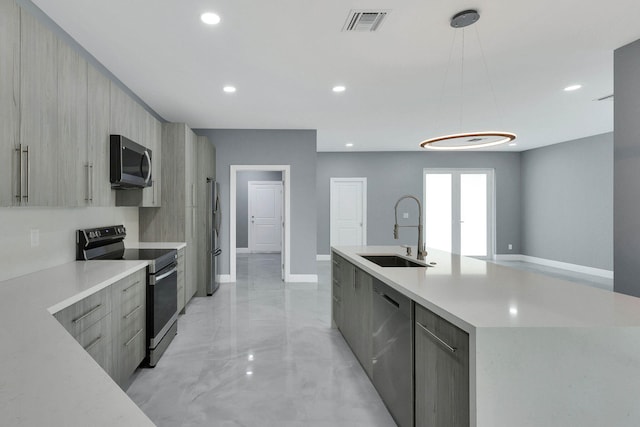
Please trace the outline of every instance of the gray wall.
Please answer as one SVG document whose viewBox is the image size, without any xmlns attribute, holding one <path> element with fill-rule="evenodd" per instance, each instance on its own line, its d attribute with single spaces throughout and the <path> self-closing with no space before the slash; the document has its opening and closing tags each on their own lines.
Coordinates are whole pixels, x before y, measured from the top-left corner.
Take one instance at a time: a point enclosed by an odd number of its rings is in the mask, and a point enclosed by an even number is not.
<svg viewBox="0 0 640 427">
<path fill-rule="evenodd" d="M 615 50 L 614 56 L 614 227 L 614 291 L 624 293 L 640 297 L 640 40 Z"/>
<path fill-rule="evenodd" d="M 139 219 L 138 208 L 130 207 L 91 207 L 77 208 L 55 207 L 13 207 L 9 208 L 0 208 L 0 234 L 1 238 L 0 253 L 0 281 L 74 261 L 76 257 L 75 233 L 77 229 L 89 228 L 121 224 L 125 225 L 127 233 L 125 245 L 132 245 L 138 242 L 138 227 Z M 38 230 L 39 242 L 38 246 L 31 246 L 31 230 Z"/>
<path fill-rule="evenodd" d="M 330 206 L 330 177 L 367 177 L 367 245 L 404 244 L 416 245 L 417 234 L 409 229 L 401 229 L 399 241 L 393 240 L 394 206 L 397 199 L 404 194 L 412 194 L 423 200 L 423 168 L 491 168 L 495 169 L 496 193 L 496 252 L 500 254 L 513 253 L 520 254 L 520 153 L 489 152 L 443 153 L 425 152 L 356 152 L 352 153 L 318 153 L 317 183 L 318 223 L 318 244 L 317 249 L 319 254 L 329 254 Z M 416 209 L 407 203 L 401 212 L 408 212 L 413 224 L 417 214 Z M 513 244 L 513 250 L 507 250 L 508 244 Z"/>
<path fill-rule="evenodd" d="M 291 165 L 291 249 L 291 274 L 316 274 L 316 130 L 244 130 L 222 129 L 195 129 L 196 134 L 207 136 L 216 148 L 216 179 L 221 183 L 221 196 L 223 220 L 222 237 L 221 274 L 229 274 L 229 179 L 230 165 Z"/>
<path fill-rule="evenodd" d="M 522 254 L 547 259 L 609 270 L 613 270 L 613 133 L 607 133 L 523 152 L 521 157 L 522 185 Z"/>
<path fill-rule="evenodd" d="M 282 181 L 282 172 L 274 171 L 242 171 L 237 173 L 236 190 L 236 248 L 248 248 L 248 181 Z"/>
</svg>

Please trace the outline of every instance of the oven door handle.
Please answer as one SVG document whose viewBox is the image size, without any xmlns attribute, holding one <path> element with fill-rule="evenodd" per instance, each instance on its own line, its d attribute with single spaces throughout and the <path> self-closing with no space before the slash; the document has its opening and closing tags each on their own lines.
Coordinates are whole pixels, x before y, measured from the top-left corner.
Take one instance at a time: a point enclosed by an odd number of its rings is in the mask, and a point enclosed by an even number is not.
<svg viewBox="0 0 640 427">
<path fill-rule="evenodd" d="M 162 280 L 172 274 L 176 272 L 177 272 L 177 266 L 170 270 L 170 271 L 159 276 L 155 277 L 155 283 L 156 283 Z"/>
</svg>

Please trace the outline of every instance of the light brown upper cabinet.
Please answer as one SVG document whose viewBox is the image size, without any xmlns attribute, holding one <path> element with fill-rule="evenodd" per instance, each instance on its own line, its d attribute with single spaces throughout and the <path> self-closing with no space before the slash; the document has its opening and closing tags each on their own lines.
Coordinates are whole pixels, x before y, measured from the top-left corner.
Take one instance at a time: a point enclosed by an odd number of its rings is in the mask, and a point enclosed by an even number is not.
<svg viewBox="0 0 640 427">
<path fill-rule="evenodd" d="M 51 31 L 39 23 L 36 18 L 21 10 L 21 43 L 20 56 L 21 60 L 20 105 L 20 143 L 22 147 L 18 171 L 21 200 L 20 205 L 39 206 L 59 206 L 58 187 L 58 161 L 61 156 L 57 139 L 58 132 L 58 40 Z"/>
<path fill-rule="evenodd" d="M 73 49 L 59 40 L 57 58 L 57 121 L 57 137 L 55 142 L 57 157 L 57 165 L 54 165 L 57 175 L 58 187 L 57 191 L 58 195 L 57 204 L 61 206 L 75 207 L 90 204 L 92 198 L 91 177 L 92 172 L 88 157 L 87 130 L 87 62 Z"/>
<path fill-rule="evenodd" d="M 0 135 L 0 202 L 0 206 L 10 206 L 19 203 L 17 166 L 18 162 L 19 126 L 20 78 L 20 10 L 13 0 L 0 0 Z"/>
<path fill-rule="evenodd" d="M 109 176 L 109 133 L 121 134 L 152 149 L 155 166 L 153 186 L 140 191 L 135 206 L 160 206 L 161 148 L 161 124 L 132 98 L 85 60 L 82 54 L 27 11 L 20 8 L 14 0 L 0 0 L 0 123 L 0 206 L 115 206 L 116 192 L 111 190 Z"/>
<path fill-rule="evenodd" d="M 90 65 L 88 71 L 87 130 L 87 142 L 88 160 L 86 166 L 88 175 L 87 196 L 90 206 L 115 206 L 115 190 L 111 190 L 110 181 L 109 124 L 110 114 L 110 88 L 111 82 L 100 72 Z"/>
</svg>

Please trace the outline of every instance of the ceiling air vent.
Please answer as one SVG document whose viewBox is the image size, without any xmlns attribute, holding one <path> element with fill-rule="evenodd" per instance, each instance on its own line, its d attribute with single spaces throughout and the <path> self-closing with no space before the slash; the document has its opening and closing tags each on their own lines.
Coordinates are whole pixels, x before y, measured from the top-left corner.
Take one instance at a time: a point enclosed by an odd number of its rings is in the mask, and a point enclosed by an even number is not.
<svg viewBox="0 0 640 427">
<path fill-rule="evenodd" d="M 351 31 L 362 32 L 371 32 L 375 31 L 379 28 L 383 21 L 390 11 L 391 10 L 351 10 L 348 16 L 342 31 L 351 32 Z"/>
</svg>

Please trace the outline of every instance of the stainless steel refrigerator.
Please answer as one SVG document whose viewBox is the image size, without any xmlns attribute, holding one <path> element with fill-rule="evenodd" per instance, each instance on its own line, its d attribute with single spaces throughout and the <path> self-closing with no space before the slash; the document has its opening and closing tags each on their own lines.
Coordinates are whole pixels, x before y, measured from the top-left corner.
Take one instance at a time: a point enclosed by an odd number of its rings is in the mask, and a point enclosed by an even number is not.
<svg viewBox="0 0 640 427">
<path fill-rule="evenodd" d="M 221 215 L 219 195 L 220 184 L 213 178 L 207 178 L 208 202 L 207 210 L 208 226 L 208 242 L 207 249 L 209 261 L 207 271 L 207 278 L 206 285 L 207 295 L 211 295 L 219 288 L 218 275 L 218 258 L 221 253 L 220 244 L 220 237 Z"/>
</svg>

